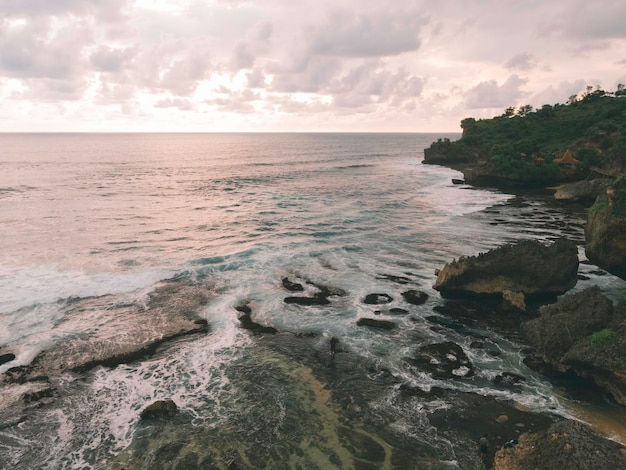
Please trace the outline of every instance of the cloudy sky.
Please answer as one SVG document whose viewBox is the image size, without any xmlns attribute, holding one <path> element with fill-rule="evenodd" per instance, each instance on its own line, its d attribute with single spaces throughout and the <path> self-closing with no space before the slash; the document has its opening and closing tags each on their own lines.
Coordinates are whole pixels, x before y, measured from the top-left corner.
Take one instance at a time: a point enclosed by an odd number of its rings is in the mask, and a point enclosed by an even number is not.
<svg viewBox="0 0 626 470">
<path fill-rule="evenodd" d="M 626 0 L 423 0 L 0 0 L 0 131 L 387 131 L 410 132 L 459 131 L 459 121 L 466 117 L 493 117 L 511 105 L 564 103 L 570 95 L 582 92 L 588 84 L 614 91 L 618 83 L 626 83 Z"/>
</svg>

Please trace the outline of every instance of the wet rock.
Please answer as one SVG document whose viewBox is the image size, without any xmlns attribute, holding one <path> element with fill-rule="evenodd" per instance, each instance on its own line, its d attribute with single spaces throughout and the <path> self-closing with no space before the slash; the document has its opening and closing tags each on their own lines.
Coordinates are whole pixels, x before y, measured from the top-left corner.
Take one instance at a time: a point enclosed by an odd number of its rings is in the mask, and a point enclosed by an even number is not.
<svg viewBox="0 0 626 470">
<path fill-rule="evenodd" d="M 306 282 L 318 290 L 312 296 L 292 296 L 284 298 L 284 302 L 288 304 L 292 304 L 304 306 L 321 306 L 331 304 L 329 297 L 336 296 L 345 296 L 346 292 L 339 288 L 335 288 L 316 284 L 311 282 Z"/>
<path fill-rule="evenodd" d="M 36 380 L 43 376 L 52 376 L 65 371 L 84 372 L 97 366 L 114 367 L 120 364 L 133 362 L 153 355 L 162 344 L 190 335 L 207 333 L 208 322 L 198 316 L 200 310 L 208 301 L 210 294 L 206 287 L 189 283 L 184 280 L 161 281 L 150 294 L 147 305 L 135 303 L 120 305 L 114 295 L 68 300 L 63 326 L 68 339 L 56 343 L 48 349 L 39 354 L 31 364 L 11 371 L 7 375 L 12 380 L 20 382 Z M 84 317 L 90 315 L 93 322 L 90 329 L 85 328 Z"/>
<path fill-rule="evenodd" d="M 504 310 L 515 311 L 513 310 L 525 311 L 526 309 L 525 297 L 523 293 L 519 292 L 515 292 L 508 290 L 504 290 L 502 293 L 503 301 L 502 305 L 503 305 Z"/>
<path fill-rule="evenodd" d="M 429 296 L 426 293 L 415 290 L 409 290 L 401 294 L 405 301 L 413 305 L 421 305 L 425 303 Z"/>
<path fill-rule="evenodd" d="M 302 284 L 295 282 L 290 281 L 287 277 L 286 277 L 282 279 L 282 284 L 284 288 L 291 292 L 299 292 L 304 291 L 304 288 Z"/>
<path fill-rule="evenodd" d="M 367 294 L 363 301 L 366 304 L 377 305 L 386 304 L 392 302 L 393 298 L 387 294 L 382 293 L 382 294 L 375 293 L 371 294 Z"/>
<path fill-rule="evenodd" d="M 12 353 L 6 353 L 0 355 L 0 365 L 13 361 L 17 357 Z"/>
<path fill-rule="evenodd" d="M 296 296 L 288 297 L 284 298 L 284 302 L 288 304 L 292 304 L 304 306 L 318 306 L 327 305 L 331 303 L 327 297 L 320 293 L 319 293 L 311 297 L 304 297 Z"/>
<path fill-rule="evenodd" d="M 43 398 L 49 398 L 54 396 L 54 389 L 50 387 L 45 388 L 34 391 L 27 392 L 22 395 L 22 400 L 27 403 L 37 402 Z"/>
<path fill-rule="evenodd" d="M 495 455 L 494 464 L 494 470 L 519 470 L 528 469 L 545 470 L 560 469 L 577 470 L 626 468 L 626 457 L 620 453 L 621 445 L 602 437 L 583 424 L 573 421 L 563 421 L 552 424 L 548 429 L 536 432 L 522 434 L 518 439 L 517 444 L 500 449 Z"/>
<path fill-rule="evenodd" d="M 412 281 L 409 277 L 386 274 L 382 274 L 378 276 L 377 275 L 377 279 L 382 280 L 388 280 L 395 283 L 399 284 L 404 285 L 411 283 Z"/>
<path fill-rule="evenodd" d="M 404 358 L 407 362 L 420 370 L 431 373 L 434 378 L 441 379 L 447 379 L 463 377 L 470 377 L 474 375 L 474 367 L 461 347 L 457 344 L 453 342 L 444 342 L 424 346 L 418 349 L 414 357 L 410 358 Z"/>
<path fill-rule="evenodd" d="M 396 308 L 398 307 L 389 309 L 389 313 L 393 315 L 405 315 L 409 313 L 407 310 L 400 308 Z"/>
<path fill-rule="evenodd" d="M 251 317 L 252 310 L 247 302 L 234 308 L 239 312 L 244 313 L 238 319 L 242 328 L 249 330 L 256 334 L 275 334 L 279 331 L 274 328 L 262 325 L 253 321 Z"/>
<path fill-rule="evenodd" d="M 540 309 L 541 317 L 523 324 L 522 329 L 525 336 L 545 361 L 554 368 L 562 372 L 572 369 L 581 377 L 591 379 L 598 385 L 610 393 L 618 403 L 626 404 L 626 381 L 622 376 L 626 376 L 626 349 L 623 345 L 626 341 L 626 326 L 621 315 L 615 312 L 612 302 L 604 296 L 598 287 L 594 286 L 576 294 L 568 295 L 555 304 L 545 306 Z M 605 331 L 607 335 L 601 336 L 600 331 Z"/>
<path fill-rule="evenodd" d="M 464 257 L 447 264 L 439 272 L 434 287 L 444 297 L 467 296 L 501 296 L 506 291 L 523 293 L 527 297 L 547 297 L 560 295 L 575 286 L 577 281 L 578 255 L 576 243 L 565 239 L 559 239 L 550 246 L 546 246 L 535 240 L 524 240 L 513 244 L 505 245 L 477 256 Z"/>
<path fill-rule="evenodd" d="M 178 412 L 178 408 L 174 401 L 170 400 L 160 400 L 151 404 L 142 410 L 140 414 L 141 419 L 167 418 L 175 416 Z"/>
<path fill-rule="evenodd" d="M 374 319 L 365 317 L 357 319 L 357 326 L 365 326 L 382 329 L 389 330 L 393 329 L 397 327 L 396 323 L 391 321 Z"/>
<path fill-rule="evenodd" d="M 499 374 L 492 379 L 492 383 L 495 385 L 511 387 L 521 385 L 521 383 L 525 382 L 525 378 L 518 374 L 510 372 L 504 372 Z"/>
</svg>

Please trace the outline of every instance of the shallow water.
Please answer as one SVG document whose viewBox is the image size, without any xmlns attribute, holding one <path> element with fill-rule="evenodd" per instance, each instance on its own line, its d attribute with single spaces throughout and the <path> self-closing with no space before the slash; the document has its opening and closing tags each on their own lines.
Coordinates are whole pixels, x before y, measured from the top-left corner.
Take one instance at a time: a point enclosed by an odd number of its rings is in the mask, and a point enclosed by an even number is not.
<svg viewBox="0 0 626 470">
<path fill-rule="evenodd" d="M 239 328 L 235 307 L 249 301 L 256 322 L 287 332 L 317 334 L 316 347 L 323 351 L 331 334 L 340 337 L 342 348 L 382 364 L 401 380 L 426 389 L 435 386 L 512 399 L 532 409 L 571 413 L 550 384 L 521 364 L 520 345 L 480 326 L 432 328 L 433 309 L 441 300 L 432 287 L 434 271 L 455 257 L 477 253 L 521 237 L 549 240 L 562 235 L 583 243 L 584 210 L 551 208 L 545 202 L 450 183 L 457 171 L 421 163 L 424 148 L 441 135 L 417 134 L 276 134 L 0 135 L 0 236 L 4 243 L 0 256 L 0 349 L 16 353 L 18 359 L 0 367 L 0 373 L 15 365 L 28 364 L 39 352 L 96 328 L 112 328 L 96 310 L 85 311 L 83 320 L 68 322 L 68 300 L 112 294 L 116 305 L 145 302 L 155 283 L 163 279 L 200 280 L 210 287 L 213 296 L 202 312 L 212 331 L 209 336 L 178 342 L 154 358 L 112 369 L 96 368 L 86 382 L 66 373 L 55 384 L 63 404 L 53 413 L 35 410 L 25 424 L 1 429 L 8 462 L 17 466 L 27 452 L 35 452 L 50 466 L 77 467 L 107 458 L 129 444 L 138 426 L 138 411 L 155 399 L 172 398 L 200 424 L 214 428 L 233 416 L 232 367 L 254 348 L 247 332 Z M 451 340 L 463 346 L 478 371 L 471 380 L 445 381 L 409 372 L 403 360 L 419 344 Z M 342 290 L 347 295 L 330 297 L 330 305 L 311 307 L 284 304 L 287 293 L 280 280 L 287 277 L 313 291 L 310 283 Z M 615 298 L 626 284 L 583 263 L 580 273 L 588 275 L 575 289 L 597 284 Z M 503 370 L 526 376 L 525 385 L 514 391 L 493 388 L 490 379 Z M 383 333 L 356 326 L 358 317 L 374 317 L 398 322 L 396 331 Z M 476 337 L 488 337 L 501 353 L 498 357 L 467 347 Z M 401 293 L 413 287 L 430 295 L 425 305 L 415 306 L 404 301 Z M 366 294 L 385 293 L 393 299 L 390 304 L 374 306 L 362 303 Z M 408 310 L 407 316 L 392 315 L 393 307 Z M 123 328 L 123 317 L 114 328 Z"/>
</svg>

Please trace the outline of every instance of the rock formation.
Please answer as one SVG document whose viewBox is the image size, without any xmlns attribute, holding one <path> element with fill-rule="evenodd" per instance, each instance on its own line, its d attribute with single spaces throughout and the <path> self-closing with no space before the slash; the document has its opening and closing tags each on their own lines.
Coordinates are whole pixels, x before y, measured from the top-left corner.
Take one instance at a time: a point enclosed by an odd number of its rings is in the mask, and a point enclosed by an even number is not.
<svg viewBox="0 0 626 470">
<path fill-rule="evenodd" d="M 526 240 L 503 246 L 477 256 L 464 257 L 447 264 L 439 271 L 434 287 L 444 297 L 467 296 L 501 296 L 506 292 L 508 298 L 514 293 L 521 293 L 528 297 L 545 297 L 561 295 L 576 285 L 577 280 L 578 258 L 576 243 L 565 239 L 559 239 L 550 246 L 546 246 L 535 240 Z"/>
<path fill-rule="evenodd" d="M 522 325 L 523 334 L 547 363 L 561 371 L 573 370 L 580 376 L 591 379 L 610 393 L 620 403 L 626 405 L 626 326 L 623 315 L 623 306 L 615 310 L 611 301 L 605 297 L 598 287 L 591 287 L 581 292 L 563 297 L 558 303 L 544 306 L 540 309 L 541 316 Z"/>
</svg>

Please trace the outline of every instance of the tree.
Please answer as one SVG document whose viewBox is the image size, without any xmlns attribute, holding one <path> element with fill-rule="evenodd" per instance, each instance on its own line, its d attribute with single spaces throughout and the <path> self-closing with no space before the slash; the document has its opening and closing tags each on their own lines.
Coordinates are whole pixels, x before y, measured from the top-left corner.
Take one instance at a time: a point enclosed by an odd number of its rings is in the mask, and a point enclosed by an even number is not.
<svg viewBox="0 0 626 470">
<path fill-rule="evenodd" d="M 530 105 L 524 105 L 520 107 L 517 113 L 518 116 L 523 117 L 527 116 L 529 114 L 533 111 L 533 107 Z"/>
<path fill-rule="evenodd" d="M 512 106 L 505 109 L 504 114 L 501 116 L 509 118 L 514 116 L 515 112 L 515 107 Z"/>
</svg>

